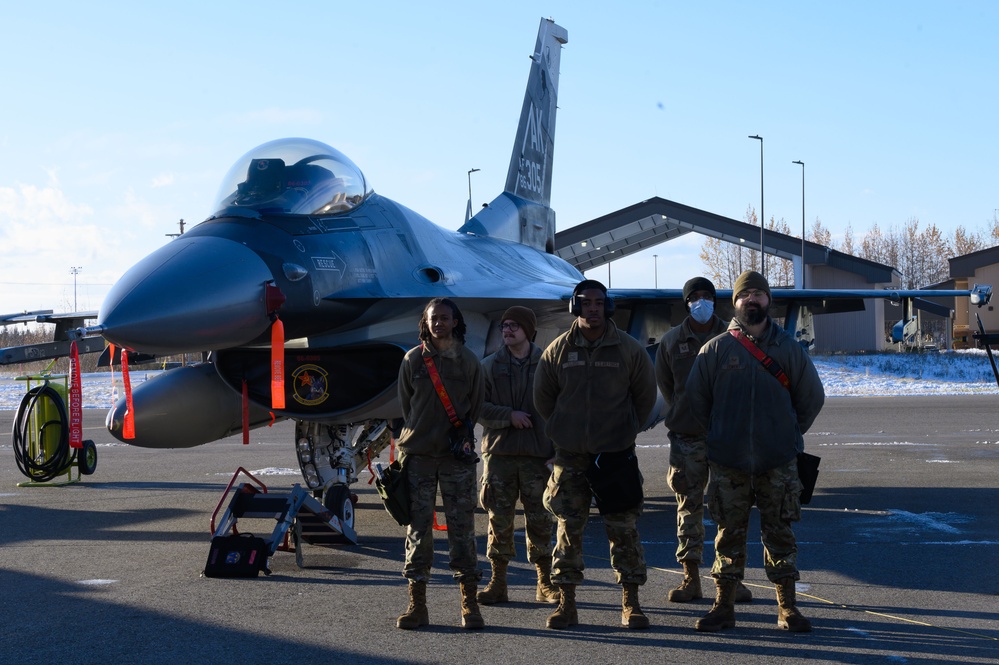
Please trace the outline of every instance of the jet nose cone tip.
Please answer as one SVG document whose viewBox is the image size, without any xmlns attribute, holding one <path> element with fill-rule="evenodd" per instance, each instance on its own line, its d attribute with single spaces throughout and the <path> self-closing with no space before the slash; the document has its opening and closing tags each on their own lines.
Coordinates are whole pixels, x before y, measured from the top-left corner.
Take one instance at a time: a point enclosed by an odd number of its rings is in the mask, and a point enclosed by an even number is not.
<svg viewBox="0 0 999 665">
<path fill-rule="evenodd" d="M 98 324 L 103 326 L 105 339 L 125 347 L 153 353 L 174 353 L 224 348 L 248 343 L 266 331 L 270 323 L 267 311 L 265 286 L 273 280 L 272 273 L 261 257 L 242 244 L 222 238 L 199 236 L 178 239 L 155 252 L 128 271 L 108 294 L 99 312 Z"/>
</svg>

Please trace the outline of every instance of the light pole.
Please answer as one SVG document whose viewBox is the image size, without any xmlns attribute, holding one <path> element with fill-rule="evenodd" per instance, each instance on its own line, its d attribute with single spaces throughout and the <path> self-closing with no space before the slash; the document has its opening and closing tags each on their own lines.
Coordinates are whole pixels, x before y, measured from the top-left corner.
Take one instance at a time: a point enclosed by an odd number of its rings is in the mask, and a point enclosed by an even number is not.
<svg viewBox="0 0 999 665">
<path fill-rule="evenodd" d="M 658 262 L 657 264 L 658 255 L 653 253 L 654 261 L 655 286 L 656 289 L 658 289 Z"/>
<path fill-rule="evenodd" d="M 74 277 L 74 312 L 77 311 L 77 276 L 82 269 L 83 268 L 74 266 L 70 268 L 70 272 Z"/>
<path fill-rule="evenodd" d="M 761 274 L 766 276 L 765 265 L 764 234 L 765 215 L 764 212 L 764 202 L 763 157 L 763 137 L 757 135 L 753 135 L 748 137 L 760 141 L 761 153 L 761 195 L 760 218 L 760 241 L 761 263 Z"/>
<path fill-rule="evenodd" d="M 471 175 L 472 174 L 481 170 L 477 168 L 473 168 L 467 171 L 468 187 L 468 191 L 469 195 L 465 221 L 467 222 L 472 215 L 473 208 L 472 207 Z"/>
<path fill-rule="evenodd" d="M 792 164 L 798 164 L 803 168 L 801 169 L 802 175 L 802 242 L 801 265 L 801 287 L 802 289 L 806 288 L 805 266 L 805 165 L 803 161 L 795 160 Z"/>
</svg>

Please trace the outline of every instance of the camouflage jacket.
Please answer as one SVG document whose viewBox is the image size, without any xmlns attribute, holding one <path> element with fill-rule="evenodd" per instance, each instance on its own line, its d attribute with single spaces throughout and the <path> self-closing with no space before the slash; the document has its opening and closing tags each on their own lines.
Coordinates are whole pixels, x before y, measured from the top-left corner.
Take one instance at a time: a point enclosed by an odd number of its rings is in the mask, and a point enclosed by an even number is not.
<svg viewBox="0 0 999 665">
<path fill-rule="evenodd" d="M 482 361 L 486 394 L 478 422 L 483 426 L 482 453 L 500 455 L 522 455 L 549 459 L 555 454 L 551 441 L 545 432 L 545 422 L 534 406 L 533 388 L 536 371 L 542 352 L 540 348 L 532 343 L 528 362 L 521 365 L 515 362 L 506 345 Z M 518 429 L 511 424 L 511 413 L 516 410 L 531 414 L 532 428 Z"/>
<path fill-rule="evenodd" d="M 790 382 L 790 389 L 786 389 L 731 333 L 721 335 L 705 343 L 696 359 L 686 386 L 690 406 L 694 415 L 707 429 L 708 458 L 717 464 L 753 473 L 762 473 L 790 462 L 803 448 L 803 435 L 813 423 L 824 403 L 824 391 L 818 374 L 808 354 L 792 337 L 770 319 L 768 326 L 756 344 L 780 365 Z M 734 318 L 728 329 L 742 329 Z"/>
<path fill-rule="evenodd" d="M 705 430 L 691 412 L 686 393 L 686 382 L 695 359 L 703 343 L 725 332 L 727 327 L 725 322 L 716 316 L 712 316 L 710 329 L 703 338 L 691 330 L 689 316 L 680 325 L 669 330 L 660 341 L 655 363 L 655 370 L 658 387 L 663 396 L 666 406 L 665 425 L 670 431 L 685 435 L 703 435 Z"/>
<path fill-rule="evenodd" d="M 632 337 L 620 331 L 612 320 L 608 320 L 605 334 L 593 347 L 582 337 L 577 321 L 573 321 L 568 331 L 557 338 L 543 352 L 535 379 L 534 396 L 538 411 L 547 421 L 546 431 L 558 448 L 571 452 L 592 454 L 625 450 L 634 445 L 638 433 L 647 420 L 656 402 L 657 394 L 652 360 L 644 347 Z"/>
<path fill-rule="evenodd" d="M 458 418 L 470 420 L 474 424 L 482 407 L 483 387 L 481 365 L 475 354 L 463 345 L 456 346 L 454 353 L 440 354 L 431 343 L 413 348 L 407 352 L 400 367 L 398 389 L 404 420 L 403 428 L 397 442 L 399 449 L 406 454 L 436 456 L 449 456 L 449 434 L 453 426 L 431 379 L 424 360 L 425 354 L 433 360 Z"/>
</svg>

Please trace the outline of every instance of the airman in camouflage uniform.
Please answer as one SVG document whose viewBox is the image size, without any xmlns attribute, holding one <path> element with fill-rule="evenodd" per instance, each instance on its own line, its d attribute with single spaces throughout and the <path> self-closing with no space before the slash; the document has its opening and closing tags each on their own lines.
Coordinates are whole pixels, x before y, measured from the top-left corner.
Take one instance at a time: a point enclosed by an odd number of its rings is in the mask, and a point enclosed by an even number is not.
<svg viewBox="0 0 999 665">
<path fill-rule="evenodd" d="M 715 338 L 703 346 L 688 377 L 687 390 L 694 415 L 706 428 L 712 487 L 709 501 L 718 529 L 712 573 L 717 583 L 717 597 L 711 610 L 695 624 L 698 631 L 714 632 L 735 626 L 734 595 L 745 569 L 747 533 L 751 505 L 759 508 L 766 575 L 776 586 L 779 609 L 777 626 L 793 632 L 809 632 L 812 626 L 796 607 L 795 582 L 800 577 L 796 564 L 797 547 L 791 524 L 801 517 L 800 494 L 802 486 L 798 477 L 796 455 L 803 450 L 803 436 L 822 408 L 824 397 L 821 381 L 807 353 L 790 335 L 772 321 L 767 313 L 771 299 L 769 284 L 761 274 L 749 270 L 738 277 L 732 293 L 736 312 L 727 334 Z M 737 339 L 741 335 L 783 369 L 783 379 L 773 374 Z"/>
<path fill-rule="evenodd" d="M 504 346 L 483 360 L 485 398 L 479 421 L 483 428 L 482 448 L 484 464 L 480 500 L 489 517 L 487 554 L 492 566 L 492 577 L 487 587 L 478 594 L 478 602 L 489 605 L 508 601 L 507 571 L 509 562 L 515 557 L 514 531 L 516 502 L 520 499 L 524 508 L 527 556 L 537 569 L 536 601 L 558 602 L 558 590 L 551 584 L 552 538 L 553 518 L 543 505 L 543 494 L 551 473 L 548 464 L 555 453 L 551 441 L 544 431 L 544 421 L 534 407 L 533 392 L 534 378 L 542 350 L 533 343 L 537 324 L 533 310 L 515 305 L 504 312 L 500 326 Z"/>
<path fill-rule="evenodd" d="M 708 483 L 709 475 L 705 429 L 692 415 L 686 391 L 686 381 L 698 352 L 704 343 L 726 331 L 727 324 L 714 314 L 716 290 L 712 282 L 704 277 L 694 277 L 686 282 L 683 288 L 684 305 L 689 314 L 680 325 L 669 330 L 659 343 L 655 365 L 657 382 L 666 404 L 665 424 L 669 431 L 670 455 L 667 482 L 675 494 L 677 505 L 677 528 L 678 546 L 675 557 L 684 569 L 684 577 L 679 586 L 669 592 L 668 599 L 672 602 L 688 602 L 703 597 L 699 568 L 702 561 L 705 534 L 704 519 L 704 493 Z M 751 602 L 752 593 L 740 582 L 735 602 Z"/>
<path fill-rule="evenodd" d="M 475 461 L 458 460 L 451 449 L 450 436 L 455 428 L 430 375 L 427 361 L 433 362 L 458 418 L 473 423 L 478 418 L 483 398 L 481 365 L 476 355 L 464 346 L 465 322 L 456 305 L 447 298 L 435 298 L 426 306 L 419 325 L 421 345 L 407 352 L 400 368 L 398 384 L 404 424 L 397 444 L 409 486 L 411 520 L 406 533 L 406 558 L 403 574 L 409 581 L 410 602 L 407 611 L 398 618 L 397 627 L 404 629 L 418 628 L 429 623 L 426 590 L 434 555 L 432 528 L 439 485 L 448 527 L 450 567 L 461 588 L 462 626 L 471 630 L 485 626 L 476 601 L 477 583 L 481 576 L 477 566 L 474 514 L 476 502 L 475 482 L 476 474 Z M 468 431 L 466 440 L 469 444 L 472 434 Z"/>
<path fill-rule="evenodd" d="M 643 345 L 619 330 L 609 317 L 614 307 L 602 283 L 586 279 L 575 287 L 570 308 L 576 317 L 569 330 L 551 343 L 542 355 L 535 381 L 535 404 L 547 423 L 546 430 L 555 444 L 554 472 L 545 492 L 545 505 L 558 519 L 557 542 L 554 553 L 552 579 L 560 589 L 560 607 L 546 620 L 549 628 L 562 629 L 579 623 L 574 596 L 576 587 L 584 578 L 582 539 L 593 495 L 585 473 L 599 454 L 633 451 L 639 429 L 647 420 L 655 404 L 657 394 L 652 362 Z M 622 624 L 630 628 L 646 628 L 650 625 L 639 604 L 638 587 L 646 582 L 646 563 L 636 523 L 642 510 L 641 498 L 636 506 L 603 515 L 610 548 L 611 565 L 622 588 Z"/>
</svg>

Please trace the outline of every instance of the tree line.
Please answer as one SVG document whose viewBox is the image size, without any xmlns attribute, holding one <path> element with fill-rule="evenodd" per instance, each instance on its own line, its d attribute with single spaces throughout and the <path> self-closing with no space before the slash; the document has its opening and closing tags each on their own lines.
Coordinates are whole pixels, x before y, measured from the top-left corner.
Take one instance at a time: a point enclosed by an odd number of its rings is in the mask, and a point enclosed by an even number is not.
<svg viewBox="0 0 999 665">
<path fill-rule="evenodd" d="M 951 236 L 947 236 L 934 224 L 922 225 L 918 218 L 912 217 L 903 224 L 883 228 L 876 223 L 858 242 L 850 224 L 839 242 L 834 240 L 829 229 L 816 217 L 806 239 L 838 251 L 896 268 L 901 274 L 901 289 L 916 289 L 946 281 L 949 277 L 949 259 L 999 245 L 999 214 L 994 214 L 993 219 L 982 228 L 973 231 L 959 225 Z M 760 270 L 760 252 L 716 238 L 706 238 L 699 255 L 705 267 L 705 276 L 712 280 L 718 288 L 730 288 L 743 270 Z M 773 286 L 792 287 L 794 283 L 793 262 L 771 255 L 767 255 L 765 275 Z M 772 216 L 767 225 L 768 230 L 795 237 L 785 219 L 775 220 Z M 752 226 L 759 226 L 756 211 L 751 205 L 747 210 L 744 221 Z"/>
</svg>

